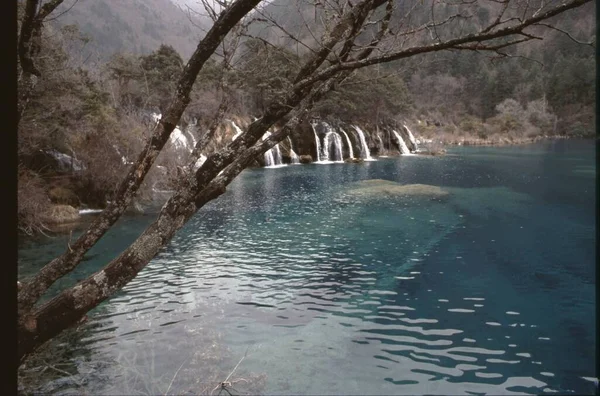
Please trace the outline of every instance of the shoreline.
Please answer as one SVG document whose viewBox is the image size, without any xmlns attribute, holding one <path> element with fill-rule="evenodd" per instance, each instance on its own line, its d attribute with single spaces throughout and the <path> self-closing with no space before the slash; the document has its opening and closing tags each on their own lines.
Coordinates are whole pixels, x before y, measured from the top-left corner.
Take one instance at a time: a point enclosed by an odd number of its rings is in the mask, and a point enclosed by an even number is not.
<svg viewBox="0 0 600 396">
<path fill-rule="evenodd" d="M 446 146 L 497 146 L 518 145 L 534 143 L 545 140 L 581 139 L 597 139 L 597 137 L 579 135 L 575 136 L 553 135 L 547 135 L 545 136 L 538 136 L 530 138 L 519 138 L 511 139 L 507 137 L 499 137 L 483 139 L 481 138 L 466 138 L 447 140 L 432 140 L 434 139 L 421 140 L 419 144 L 425 146 L 429 144 L 438 144 Z"/>
</svg>

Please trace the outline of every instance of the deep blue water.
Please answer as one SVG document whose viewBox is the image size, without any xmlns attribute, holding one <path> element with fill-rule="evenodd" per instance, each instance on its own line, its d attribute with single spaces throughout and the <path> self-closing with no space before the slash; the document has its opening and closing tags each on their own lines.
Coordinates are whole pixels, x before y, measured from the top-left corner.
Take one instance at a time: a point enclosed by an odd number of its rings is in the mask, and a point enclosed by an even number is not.
<svg viewBox="0 0 600 396">
<path fill-rule="evenodd" d="M 57 339 L 45 350 L 44 361 L 63 371 L 45 370 L 46 376 L 26 377 L 28 386 L 42 391 L 111 394 L 209 392 L 243 359 L 231 378 L 237 381 L 232 386 L 243 393 L 246 382 L 237 380 L 264 373 L 264 393 L 272 394 L 516 394 L 565 393 L 590 394 L 594 392 L 596 333 L 595 302 L 595 148 L 592 141 L 560 140 L 524 146 L 493 148 L 453 147 L 445 157 L 394 156 L 360 164 L 306 165 L 244 171 L 229 187 L 227 193 L 201 210 L 154 260 L 125 289 L 91 313 L 87 323 Z M 129 244 L 152 219 L 151 215 L 126 218 L 102 240 L 76 272 L 57 286 L 69 285 L 97 269 Z M 65 248 L 65 236 L 49 240 L 21 243 L 19 273 L 25 277 Z M 370 178 L 441 187 L 445 195 L 428 194 L 405 196 L 373 189 L 354 194 Z"/>
</svg>

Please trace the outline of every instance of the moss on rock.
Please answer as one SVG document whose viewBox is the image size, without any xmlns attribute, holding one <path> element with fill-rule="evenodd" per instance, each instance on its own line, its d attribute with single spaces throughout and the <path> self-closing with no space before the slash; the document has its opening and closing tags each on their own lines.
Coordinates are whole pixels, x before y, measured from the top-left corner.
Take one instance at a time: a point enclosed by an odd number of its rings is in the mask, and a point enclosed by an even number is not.
<svg viewBox="0 0 600 396">
<path fill-rule="evenodd" d="M 80 205 L 80 201 L 77 195 L 71 190 L 67 188 L 63 187 L 53 187 L 48 193 L 51 202 L 56 204 L 63 205 L 68 205 L 78 208 Z"/>
<path fill-rule="evenodd" d="M 393 196 L 419 196 L 442 197 L 448 195 L 448 191 L 436 186 L 421 184 L 412 184 L 404 185 L 391 181 L 379 179 L 373 179 L 371 180 L 366 180 L 355 183 L 345 192 L 348 194 L 359 197 L 371 197 L 384 195 Z"/>
<path fill-rule="evenodd" d="M 52 205 L 40 215 L 42 221 L 51 224 L 61 224 L 70 223 L 78 221 L 80 217 L 79 212 L 77 209 L 69 205 Z"/>
</svg>

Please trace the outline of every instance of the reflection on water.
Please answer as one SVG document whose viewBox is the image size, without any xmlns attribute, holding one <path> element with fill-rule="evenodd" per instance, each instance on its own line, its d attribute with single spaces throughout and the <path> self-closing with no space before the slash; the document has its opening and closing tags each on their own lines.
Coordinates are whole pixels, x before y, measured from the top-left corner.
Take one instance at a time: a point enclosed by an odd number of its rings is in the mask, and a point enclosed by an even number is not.
<svg viewBox="0 0 600 396">
<path fill-rule="evenodd" d="M 593 145 L 587 142 L 563 141 L 559 151 L 555 143 L 503 148 L 459 148 L 453 156 L 434 158 L 411 157 L 387 158 L 361 164 L 310 165 L 245 171 L 219 200 L 204 207 L 134 281 L 92 313 L 88 322 L 51 343 L 21 375 L 31 390 L 100 393 L 209 393 L 245 357 L 233 376 L 237 391 L 276 394 L 465 394 L 469 392 L 494 394 L 593 393 L 595 336 L 594 299 L 594 181 L 587 173 L 595 170 Z M 117 229 L 106 236 L 74 276 L 65 282 L 73 282 L 98 268 L 127 245 L 151 221 L 150 217 L 125 218 Z M 21 246 L 19 269 L 22 277 L 35 270 L 65 245 L 60 238 L 46 243 Z M 398 193 L 394 186 L 353 195 L 358 181 L 373 179 L 441 187 L 443 195 L 423 187 L 417 194 Z"/>
</svg>

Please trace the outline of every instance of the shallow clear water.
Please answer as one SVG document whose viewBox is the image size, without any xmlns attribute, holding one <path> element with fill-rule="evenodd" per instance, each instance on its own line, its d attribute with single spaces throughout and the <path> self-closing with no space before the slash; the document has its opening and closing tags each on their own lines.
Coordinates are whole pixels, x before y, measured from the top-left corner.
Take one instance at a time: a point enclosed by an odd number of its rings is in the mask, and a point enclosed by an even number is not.
<svg viewBox="0 0 600 396">
<path fill-rule="evenodd" d="M 87 322 L 54 341 L 22 375 L 29 389 L 55 392 L 122 393 L 197 393 L 213 389 L 244 358 L 230 379 L 241 393 L 247 383 L 238 379 L 265 374 L 262 391 L 271 394 L 535 394 L 555 392 L 585 394 L 594 393 L 595 361 L 595 148 L 593 142 L 570 140 L 500 148 L 454 148 L 445 157 L 397 157 L 359 164 L 308 165 L 244 171 L 221 198 L 202 209 L 152 262 L 125 289 L 92 312 Z M 126 218 L 102 240 L 74 275 L 58 286 L 68 285 L 94 271 L 119 252 L 153 219 L 149 216 Z M 400 197 L 389 194 L 351 195 L 358 180 L 383 179 L 408 184 L 441 186 L 449 195 Z M 62 250 L 67 239 L 61 237 L 48 241 L 23 242 L 20 247 L 19 275 L 26 276 Z"/>
</svg>

